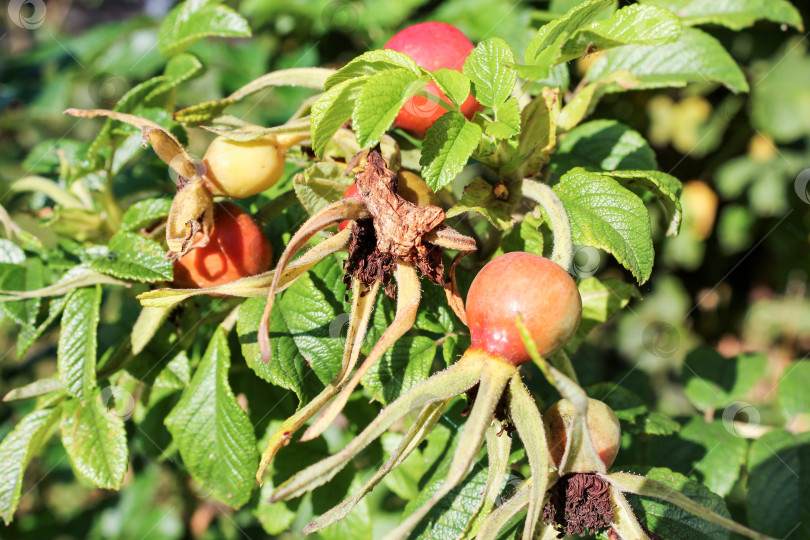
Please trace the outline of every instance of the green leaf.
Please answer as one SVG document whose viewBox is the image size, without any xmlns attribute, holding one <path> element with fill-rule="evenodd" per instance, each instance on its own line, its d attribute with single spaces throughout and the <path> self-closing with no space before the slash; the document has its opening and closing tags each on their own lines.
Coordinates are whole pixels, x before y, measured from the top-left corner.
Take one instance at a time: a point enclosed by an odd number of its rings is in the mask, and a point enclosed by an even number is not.
<svg viewBox="0 0 810 540">
<path fill-rule="evenodd" d="M 390 49 L 369 51 L 355 58 L 337 72 L 329 77 L 324 84 L 324 90 L 328 91 L 334 87 L 351 80 L 362 80 L 382 72 L 404 68 L 410 71 L 419 78 L 423 72 L 411 58 L 404 54 Z"/>
<path fill-rule="evenodd" d="M 266 364 L 262 361 L 257 338 L 257 331 L 266 302 L 266 298 L 250 298 L 240 306 L 237 329 L 243 355 L 249 368 L 253 370 L 258 377 L 277 386 L 293 391 L 302 403 L 316 396 L 319 390 L 316 383 L 316 377 L 312 377 L 312 371 L 296 345 L 284 321 L 277 303 L 273 307 L 270 319 L 270 330 L 272 353 L 272 360 Z"/>
<path fill-rule="evenodd" d="M 323 384 L 330 382 L 338 370 L 342 359 L 344 348 L 344 340 L 341 333 L 343 329 L 343 320 L 348 321 L 347 310 L 343 302 L 346 287 L 343 281 L 344 271 L 341 263 L 336 256 L 328 256 L 298 279 L 276 300 L 288 332 L 292 337 L 298 350 Z M 271 328 L 270 335 L 274 335 Z"/>
<path fill-rule="evenodd" d="M 748 443 L 746 439 L 738 435 L 730 419 L 725 418 L 707 422 L 701 416 L 692 416 L 680 428 L 676 436 L 660 437 L 649 440 L 646 458 L 651 462 L 666 461 L 670 468 L 681 472 L 705 485 L 714 492 L 722 496 L 728 495 L 740 476 L 748 451 Z"/>
<path fill-rule="evenodd" d="M 765 434 L 753 442 L 747 464 L 749 475 L 746 499 L 747 516 L 751 527 L 776 538 L 810 538 L 810 433 L 793 434 L 785 430 L 778 429 Z"/>
<path fill-rule="evenodd" d="M 453 69 L 441 68 L 431 73 L 431 77 L 445 95 L 457 106 L 461 106 L 466 100 L 470 93 L 471 83 L 470 79 L 464 74 Z"/>
<path fill-rule="evenodd" d="M 15 244 L 9 240 L 5 239 L 0 239 L 0 263 L 19 265 L 23 263 L 26 259 L 25 252 Z"/>
<path fill-rule="evenodd" d="M 804 28 L 799 11 L 787 0 L 715 0 L 708 2 L 701 0 L 639 0 L 644 4 L 655 5 L 672 11 L 687 25 L 715 24 L 724 26 L 733 30 L 739 30 L 752 26 L 758 20 L 765 20 L 790 25 L 803 32 Z"/>
<path fill-rule="evenodd" d="M 60 382 L 69 394 L 85 402 L 92 397 L 92 390 L 96 387 L 97 331 L 102 292 L 101 287 L 97 286 L 77 289 L 69 294 L 63 313 L 57 352 L 57 364 Z"/>
<path fill-rule="evenodd" d="M 356 101 L 362 90 L 362 79 L 348 79 L 330 88 L 316 100 L 311 109 L 311 132 L 313 143 L 313 150 L 318 157 L 322 157 L 328 143 L 336 132 L 351 116 Z"/>
<path fill-rule="evenodd" d="M 166 17 L 161 25 L 158 49 L 163 56 L 168 57 L 176 55 L 183 52 L 197 41 L 207 37 L 223 37 L 230 38 L 251 36 L 249 24 L 244 18 L 231 8 L 209 0 L 185 1 L 174 8 Z"/>
<path fill-rule="evenodd" d="M 487 134 L 497 139 L 503 139 L 512 137 L 520 133 L 520 127 L 521 113 L 518 101 L 514 98 L 510 98 L 503 103 L 496 106 L 495 109 L 496 122 L 486 124 L 485 130 Z"/>
<path fill-rule="evenodd" d="M 554 188 L 564 205 L 570 220 L 574 244 L 593 247 L 612 253 L 618 262 L 633 273 L 639 284 L 645 283 L 651 274 L 654 256 L 649 215 L 641 199 L 610 177 L 575 168 L 565 174 Z"/>
<path fill-rule="evenodd" d="M 612 84 L 624 89 L 631 89 L 642 82 L 625 71 L 618 71 L 595 83 L 585 85 L 582 89 L 574 94 L 573 98 L 562 109 L 557 119 L 558 129 L 563 132 L 569 131 L 575 127 L 588 115 L 592 113 L 601 98 Z"/>
<path fill-rule="evenodd" d="M 744 75 L 733 59 L 715 38 L 700 30 L 688 27 L 683 29 L 680 37 L 677 41 L 662 45 L 629 45 L 609 51 L 588 71 L 586 77 L 589 82 L 599 81 L 618 71 L 627 71 L 642 82 L 633 88 L 640 89 L 668 87 L 682 87 L 691 82 L 705 83 L 710 82 L 722 83 L 734 92 L 747 92 L 749 88 Z M 612 92 L 624 90 L 616 85 L 611 85 L 607 90 Z"/>
<path fill-rule="evenodd" d="M 274 304 L 270 320 L 270 339 L 272 350 L 272 359 L 267 365 L 262 361 L 257 340 L 257 330 L 266 301 L 266 298 L 251 298 L 241 305 L 237 325 L 237 330 L 243 354 L 249 367 L 263 380 L 295 392 L 302 403 L 315 396 L 322 387 L 318 380 L 325 384 L 331 380 L 342 358 L 343 350 L 342 332 L 348 319 L 342 300 L 334 294 L 345 289 L 342 283 L 342 266 L 335 257 L 327 257 L 292 285 Z"/>
<path fill-rule="evenodd" d="M 674 539 L 688 539 L 697 538 L 713 540 L 726 540 L 731 538 L 731 533 L 720 526 L 709 522 L 673 504 L 656 499 L 627 493 L 626 496 L 641 522 L 646 525 L 647 529 L 663 538 Z M 666 468 L 647 468 L 644 473 L 645 477 L 662 483 L 699 504 L 727 518 L 730 516 L 724 500 L 704 486 Z"/>
<path fill-rule="evenodd" d="M 494 196 L 493 187 L 490 183 L 481 178 L 476 178 L 465 188 L 459 201 L 447 211 L 447 218 L 454 217 L 468 211 L 473 211 L 482 215 L 496 227 L 501 230 L 508 230 L 513 226 L 514 220 L 511 215 L 515 204 L 514 201 L 501 201 Z"/>
<path fill-rule="evenodd" d="M 76 399 L 67 401 L 63 406 L 61 425 L 62 441 L 76 473 L 98 487 L 108 489 L 118 489 L 123 481 L 128 466 L 127 459 L 128 453 L 124 420 L 113 411 L 106 409 L 99 399 L 98 393 L 94 392 L 84 404 Z"/>
<path fill-rule="evenodd" d="M 410 537 L 415 538 L 455 539 L 463 537 L 464 532 L 475 517 L 484 501 L 482 496 L 485 492 L 488 476 L 488 468 L 484 461 L 475 463 L 472 471 L 464 480 L 437 503 L 414 529 Z M 449 471 L 450 463 L 453 454 L 449 451 L 444 459 L 436 466 L 436 472 L 428 485 L 423 488 L 417 498 L 409 502 L 405 509 L 404 516 L 408 515 L 427 502 L 441 487 Z"/>
<path fill-rule="evenodd" d="M 183 393 L 182 398 L 166 418 L 165 423 L 175 442 L 185 465 L 194 479 L 210 491 L 214 498 L 234 508 L 239 508 L 249 500 L 253 489 L 255 471 L 258 464 L 257 445 L 251 422 L 247 414 L 240 406 L 228 382 L 228 371 L 230 367 L 230 357 L 225 329 L 218 327 L 188 387 Z"/>
<path fill-rule="evenodd" d="M 627 186 L 643 188 L 651 192 L 662 204 L 666 212 L 669 222 L 667 235 L 677 235 L 679 230 L 682 217 L 682 207 L 680 201 L 680 197 L 683 187 L 681 182 L 676 178 L 666 173 L 659 171 L 613 171 L 608 174 Z"/>
<path fill-rule="evenodd" d="M 288 530 L 292 524 L 296 516 L 296 512 L 291 509 L 285 501 L 281 501 L 270 503 L 270 497 L 276 487 L 270 475 L 266 475 L 260 491 L 259 502 L 253 510 L 253 514 L 261 524 L 264 531 L 269 535 L 277 535 Z"/>
<path fill-rule="evenodd" d="M 190 368 L 188 356 L 183 350 L 167 364 L 161 370 L 155 378 L 153 385 L 154 388 L 185 389 L 190 383 Z"/>
<path fill-rule="evenodd" d="M 755 78 L 752 85 L 751 116 L 752 127 L 771 136 L 776 142 L 785 143 L 791 142 L 810 133 L 810 103 L 805 90 L 810 84 L 810 58 L 802 41 L 789 42 L 769 60 L 756 64 Z M 773 162 L 759 164 L 770 169 L 774 166 Z"/>
<path fill-rule="evenodd" d="M 149 101 L 158 96 L 177 88 L 183 82 L 192 78 L 202 70 L 202 64 L 198 58 L 191 54 L 185 53 L 171 57 L 164 70 L 164 75 L 169 79 L 158 85 L 146 96 L 145 101 Z"/>
<path fill-rule="evenodd" d="M 346 166 L 332 161 L 325 161 L 316 163 L 294 177 L 293 185 L 297 197 L 308 213 L 313 215 L 327 205 L 341 199 L 345 191 L 354 181 L 353 177 L 346 173 Z"/>
<path fill-rule="evenodd" d="M 16 352 L 18 358 L 22 358 L 27 351 L 53 323 L 61 314 L 68 298 L 64 296 L 51 299 L 48 305 L 48 312 L 46 318 L 39 324 L 24 327 L 17 336 L 17 347 Z"/>
<path fill-rule="evenodd" d="M 794 364 L 790 365 L 785 369 L 780 377 L 778 387 L 779 391 L 778 396 L 782 412 L 786 419 L 790 420 L 795 416 L 799 414 L 806 414 L 810 413 L 810 395 L 807 391 L 810 386 L 810 361 L 806 360 L 798 360 Z"/>
<path fill-rule="evenodd" d="M 6 402 L 36 397 L 61 390 L 62 386 L 58 379 L 51 378 L 37 380 L 22 386 L 11 390 L 2 398 L 2 402 Z"/>
<path fill-rule="evenodd" d="M 12 520 L 21 496 L 25 470 L 32 457 L 39 452 L 56 421 L 59 417 L 59 409 L 45 409 L 33 411 L 21 419 L 11 432 L 7 434 L 0 445 L 0 516 L 8 526 Z"/>
<path fill-rule="evenodd" d="M 333 69 L 323 68 L 305 67 L 307 68 L 291 68 L 274 71 L 261 76 L 246 84 L 225 98 L 196 104 L 175 112 L 174 119 L 179 122 L 189 125 L 197 125 L 207 123 L 221 115 L 226 108 L 249 96 L 266 89 L 281 86 L 290 86 L 308 88 L 320 90 L 329 76 L 335 73 Z"/>
<path fill-rule="evenodd" d="M 556 62 L 566 61 L 599 51 L 632 44 L 655 46 L 676 41 L 682 30 L 680 20 L 671 12 L 665 9 L 635 4 L 625 7 L 617 11 L 608 19 L 595 21 L 588 26 L 575 32 L 562 48 L 562 55 Z"/>
<path fill-rule="evenodd" d="M 18 301 L 0 302 L 0 321 L 3 314 L 19 326 L 19 333 L 17 337 L 16 352 L 18 359 L 22 356 L 53 320 L 50 315 L 43 324 L 37 324 L 41 307 L 41 297 L 33 296 L 26 300 Z M 27 267 L 17 266 L 11 266 L 5 275 L 0 274 L 0 289 L 22 290 L 28 292 L 39 290 L 43 286 L 44 270 L 41 258 L 30 258 Z M 57 312 L 54 317 L 58 316 Z"/>
<path fill-rule="evenodd" d="M 655 154 L 646 141 L 639 133 L 620 123 L 612 120 L 596 120 L 581 125 L 570 131 L 561 141 L 551 163 L 552 172 L 560 175 L 576 167 L 582 167 L 595 170 L 612 171 L 622 169 L 657 170 Z"/>
<path fill-rule="evenodd" d="M 436 344 L 434 340 L 423 336 L 404 336 L 398 340 L 366 374 L 361 381 L 363 386 L 371 395 L 375 399 L 383 404 L 388 404 L 414 386 L 428 378 L 436 352 Z"/>
<path fill-rule="evenodd" d="M 484 106 L 494 107 L 504 102 L 510 95 L 516 82 L 516 73 L 512 65 L 514 61 L 514 56 L 511 49 L 505 41 L 499 38 L 490 38 L 479 43 L 467 58 L 462 72 L 469 78 L 472 84 L 472 95 Z"/>
<path fill-rule="evenodd" d="M 578 286 L 582 302 L 582 317 L 578 329 L 566 346 L 568 350 L 573 351 L 577 349 L 580 344 L 594 328 L 610 319 L 613 315 L 626 306 L 633 297 L 640 298 L 640 293 L 636 287 L 615 278 L 608 278 L 602 281 L 594 277 L 590 277 L 581 281 Z"/>
<path fill-rule="evenodd" d="M 481 127 L 474 123 L 468 122 L 461 112 L 452 111 L 444 114 L 428 129 L 423 144 L 423 149 L 420 161 L 422 168 L 422 177 L 434 192 L 451 183 L 462 170 L 478 144 L 482 134 Z"/>
<path fill-rule="evenodd" d="M 134 324 L 130 335 L 130 339 L 133 355 L 139 355 L 149 343 L 158 331 L 163 327 L 166 320 L 174 307 L 152 307 L 144 306 Z"/>
<path fill-rule="evenodd" d="M 521 132 L 518 139 L 518 154 L 523 157 L 524 161 L 518 168 L 517 177 L 526 177 L 534 175 L 548 162 L 551 154 L 556 150 L 557 140 L 557 120 L 560 110 L 560 99 L 558 91 L 546 89 L 525 106 L 521 114 Z"/>
<path fill-rule="evenodd" d="M 163 280 L 171 280 L 173 275 L 173 264 L 166 259 L 163 247 L 158 243 L 140 234 L 125 232 L 119 232 L 110 239 L 108 247 L 108 253 L 104 256 L 93 259 L 88 263 L 91 270 L 119 278 L 144 282 L 153 282 Z"/>
<path fill-rule="evenodd" d="M 134 203 L 126 210 L 123 216 L 121 226 L 122 231 L 136 232 L 141 229 L 151 225 L 157 221 L 167 217 L 172 203 L 172 199 L 167 197 L 159 197 L 157 198 L 145 199 Z"/>
<path fill-rule="evenodd" d="M 352 126 L 355 131 L 358 144 L 363 148 L 368 148 L 377 144 L 382 136 L 390 127 L 405 102 L 420 90 L 423 85 L 415 74 L 405 68 L 385 71 L 369 77 L 364 83 L 360 94 L 355 103 L 352 115 Z"/>
<path fill-rule="evenodd" d="M 531 214 L 527 214 L 521 222 L 515 226 L 503 236 L 499 247 L 496 252 L 496 256 L 504 253 L 519 251 L 531 253 L 542 256 L 544 252 L 544 248 L 545 240 L 542 233 L 538 228 L 543 221 L 539 218 L 535 218 Z"/>
<path fill-rule="evenodd" d="M 603 12 L 614 7 L 614 0 L 596 0 L 589 2 L 584 2 L 575 6 L 563 16 L 554 20 L 540 28 L 527 47 L 525 58 L 526 64 L 538 64 L 553 65 L 559 56 L 561 47 L 575 31 L 587 25 L 593 21 Z M 545 58 L 539 56 L 544 54 Z"/>
<path fill-rule="evenodd" d="M 766 358 L 764 354 L 741 354 L 731 358 L 725 358 L 713 349 L 706 347 L 699 347 L 688 354 L 685 359 L 682 374 L 684 380 L 685 392 L 690 401 L 699 409 L 703 411 L 727 407 L 735 401 L 742 399 L 758 380 L 765 370 Z"/>
</svg>

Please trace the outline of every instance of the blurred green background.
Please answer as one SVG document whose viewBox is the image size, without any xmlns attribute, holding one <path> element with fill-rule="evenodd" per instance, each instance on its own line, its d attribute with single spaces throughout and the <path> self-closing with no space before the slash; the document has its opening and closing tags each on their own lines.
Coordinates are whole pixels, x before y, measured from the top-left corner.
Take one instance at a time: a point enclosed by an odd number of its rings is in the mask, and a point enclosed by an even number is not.
<svg viewBox="0 0 810 540">
<path fill-rule="evenodd" d="M 684 394 L 680 376 L 685 355 L 697 345 L 705 344 L 728 356 L 744 351 L 765 351 L 769 360 L 764 374 L 745 399 L 756 407 L 757 424 L 782 424 L 773 391 L 782 373 L 810 351 L 810 299 L 807 292 L 810 255 L 810 61 L 807 36 L 765 21 L 738 32 L 708 27 L 741 65 L 753 89 L 749 95 L 735 95 L 715 84 L 694 84 L 679 90 L 635 92 L 607 95 L 593 117 L 615 118 L 644 134 L 655 148 L 660 168 L 684 181 L 682 234 L 673 240 L 657 230 L 655 269 L 639 300 L 599 330 L 574 359 L 584 384 L 610 380 L 638 389 L 656 409 L 672 416 L 695 414 Z M 4 9 L 0 37 L 0 184 L 3 205 L 22 225 L 33 227 L 45 215 L 37 215 L 37 196 L 8 193 L 8 184 L 28 174 L 48 174 L 57 162 L 56 151 L 72 151 L 60 138 L 91 140 L 99 126 L 61 115 L 65 108 L 111 108 L 129 88 L 161 72 L 165 64 L 156 47 L 159 24 L 174 2 L 166 0 L 55 0 L 33 4 L 28 15 L 45 17 L 30 30 L 14 23 Z M 200 41 L 189 50 L 206 66 L 204 75 L 182 85 L 173 97 L 178 108 L 226 95 L 268 71 L 297 66 L 339 66 L 363 51 L 381 47 L 398 29 L 416 21 L 437 20 L 455 24 L 474 41 L 493 36 L 503 37 L 517 52 L 523 50 L 537 27 L 570 8 L 577 1 L 527 2 L 481 0 L 247 0 L 227 2 L 247 18 L 255 35 L 249 39 Z M 12 526 L 0 528 L 1 538 L 21 538 L 33 534 L 45 538 L 265 538 L 260 521 L 273 520 L 272 511 L 250 505 L 237 513 L 200 497 L 171 461 L 142 452 L 134 458 L 135 475 L 120 493 L 86 490 L 76 483 L 60 445 L 55 442 L 28 470 L 32 482 Z M 0 394 L 53 371 L 54 341 L 38 344 L 22 360 L 13 359 L 13 336 L 0 328 Z M 281 87 L 233 106 L 228 113 L 267 126 L 284 122 L 312 91 Z M 171 191 L 164 169 L 129 168 L 124 174 L 157 193 Z M 376 495 L 371 501 L 374 520 L 396 519 L 397 506 Z M 21 411 L 0 403 L 0 439 L 10 430 Z M 590 57 L 567 66 L 572 89 L 594 58 Z M 211 137 L 195 129 L 189 142 L 192 154 L 201 155 Z M 622 273 L 604 257 L 596 265 L 606 275 Z M 807 416 L 797 416 L 793 430 L 809 428 Z M 810 20 L 810 5 L 795 1 L 805 21 Z M 578 260 L 581 269 L 590 264 L 584 251 Z"/>
</svg>

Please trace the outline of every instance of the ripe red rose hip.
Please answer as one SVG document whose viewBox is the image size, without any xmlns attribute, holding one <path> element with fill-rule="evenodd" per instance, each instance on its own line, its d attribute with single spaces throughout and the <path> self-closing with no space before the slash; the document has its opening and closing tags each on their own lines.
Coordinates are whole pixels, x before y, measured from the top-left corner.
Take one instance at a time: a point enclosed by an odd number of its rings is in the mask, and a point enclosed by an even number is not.
<svg viewBox="0 0 810 540">
<path fill-rule="evenodd" d="M 215 286 L 267 271 L 272 267 L 272 252 L 270 244 L 260 229 L 247 213 L 232 202 L 216 203 L 214 210 L 214 224 L 207 246 L 194 248 L 174 263 L 174 281 L 178 286 L 188 288 L 201 288 Z"/>
<path fill-rule="evenodd" d="M 449 24 L 437 22 L 427 22 L 410 26 L 395 34 L 384 47 L 403 53 L 410 57 L 421 67 L 431 71 L 443 68 L 461 71 L 467 58 L 474 47 L 470 41 L 460 30 Z M 420 137 L 424 137 L 426 131 L 445 111 L 441 106 L 422 96 L 414 96 L 407 101 L 395 119 L 394 126 L 410 131 Z M 484 108 L 470 95 L 461 106 L 460 110 L 468 119 Z M 430 93 L 450 103 L 435 83 L 430 82 L 425 89 Z"/>
<path fill-rule="evenodd" d="M 477 275 L 473 281 L 467 297 L 466 308 L 473 347 L 481 348 L 515 365 L 519 365 L 531 360 L 523 343 L 516 319 L 518 314 L 535 341 L 542 356 L 550 356 L 572 337 L 579 324 L 582 309 L 581 298 L 576 284 L 568 273 L 559 265 L 543 257 L 521 252 L 515 252 L 502 255 L 489 262 Z"/>
</svg>

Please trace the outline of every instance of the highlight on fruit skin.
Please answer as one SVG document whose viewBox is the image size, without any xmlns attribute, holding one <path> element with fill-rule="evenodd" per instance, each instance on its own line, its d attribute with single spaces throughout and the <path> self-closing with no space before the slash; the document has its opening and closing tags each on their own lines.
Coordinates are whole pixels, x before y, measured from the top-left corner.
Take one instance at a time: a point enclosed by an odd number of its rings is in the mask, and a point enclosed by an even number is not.
<svg viewBox="0 0 810 540">
<path fill-rule="evenodd" d="M 470 325 L 471 340 L 474 347 L 480 347 L 516 365 L 530 361 L 530 357 L 520 337 L 520 331 L 514 321 L 519 316 L 537 342 L 538 351 L 541 356 L 547 357 L 554 353 L 573 336 L 578 326 L 582 311 L 582 303 L 576 283 L 563 268 L 551 260 L 529 253 L 513 252 L 502 255 L 489 263 L 477 274 L 471 285 L 466 307 Z"/>
<path fill-rule="evenodd" d="M 390 49 L 407 55 L 419 66 L 430 71 L 434 71 L 441 68 L 461 71 L 467 58 L 475 46 L 457 27 L 441 22 L 424 22 L 407 27 L 396 34 L 385 44 L 384 49 Z M 394 126 L 407 130 L 420 137 L 424 137 L 427 130 L 445 111 L 442 106 L 426 97 L 417 95 L 409 99 L 398 114 L 394 122 Z M 460 107 L 460 111 L 470 120 L 477 111 L 483 110 L 483 107 L 471 94 Z M 427 92 L 449 104 L 447 98 L 434 82 L 430 82 L 426 87 Z"/>
<path fill-rule="evenodd" d="M 260 193 L 274 186 L 283 175 L 287 150 L 307 137 L 268 134 L 254 139 L 241 141 L 219 136 L 209 145 L 203 158 L 204 167 L 204 183 L 213 196 L 225 196 L 233 198 L 243 198 Z M 248 132 L 263 129 L 259 126 L 248 126 L 239 130 Z"/>
<path fill-rule="evenodd" d="M 512 436 L 505 433 L 515 431 L 524 443 L 532 475 L 541 480 L 531 495 L 531 517 L 526 520 L 524 538 L 532 538 L 540 517 L 550 466 L 542 417 L 531 395 L 523 383 L 514 356 L 505 357 L 496 352 L 512 350 L 491 345 L 486 341 L 504 335 L 523 341 L 521 330 L 527 332 L 526 325 L 519 326 L 514 318 L 529 317 L 532 312 L 550 308 L 547 297 L 540 294 L 527 296 L 528 301 L 515 306 L 513 301 L 525 293 L 525 282 L 519 275 L 533 268 L 535 278 L 551 287 L 562 277 L 555 268 L 556 264 L 536 255 L 518 253 L 499 256 L 488 264 L 477 276 L 478 284 L 469 290 L 467 316 L 471 329 L 485 321 L 498 327 L 492 332 L 479 332 L 476 344 L 468 349 L 458 362 L 433 375 L 392 402 L 346 447 L 336 454 L 299 472 L 274 490 L 272 500 L 284 500 L 297 497 L 327 482 L 395 422 L 411 411 L 420 411 L 417 421 L 410 427 L 403 441 L 380 472 L 358 491 L 339 505 L 313 521 L 304 529 L 305 533 L 314 532 L 346 516 L 354 505 L 418 446 L 453 398 L 465 393 L 474 396 L 447 475 L 441 487 L 419 508 L 412 513 L 384 538 L 390 540 L 407 538 L 413 529 L 441 499 L 459 485 L 469 473 L 485 440 L 488 448 L 490 474 L 485 492 L 493 496 L 487 496 L 480 511 L 488 513 L 495 503 L 507 465 Z M 556 301 L 567 298 L 574 313 L 579 313 L 580 299 L 576 297 L 551 297 Z M 528 339 L 542 339 L 546 328 L 541 324 L 532 324 L 533 335 Z M 570 279 L 562 269 L 564 288 Z M 536 355 L 536 343 L 531 352 L 537 361 L 544 361 Z M 487 319 L 490 311 L 501 315 Z M 575 322 L 565 321 L 576 329 L 578 317 Z M 498 309 L 501 302 L 506 308 Z"/>
<path fill-rule="evenodd" d="M 272 247 L 262 231 L 246 212 L 234 203 L 228 202 L 221 202 L 214 205 L 213 213 L 214 217 L 213 226 L 206 245 L 191 250 L 174 263 L 174 284 L 180 287 L 189 288 L 213 287 L 265 272 L 272 268 Z"/>
</svg>

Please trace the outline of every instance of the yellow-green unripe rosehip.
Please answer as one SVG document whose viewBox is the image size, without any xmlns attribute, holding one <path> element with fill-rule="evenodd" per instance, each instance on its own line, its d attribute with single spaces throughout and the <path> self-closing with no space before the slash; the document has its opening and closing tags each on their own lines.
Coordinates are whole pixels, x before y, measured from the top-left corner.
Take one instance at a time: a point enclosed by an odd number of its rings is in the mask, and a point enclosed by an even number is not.
<svg viewBox="0 0 810 540">
<path fill-rule="evenodd" d="M 269 135 L 246 141 L 230 140 L 222 136 L 215 139 L 209 146 L 203 159 L 206 166 L 205 180 L 206 186 L 214 196 L 226 196 L 232 198 L 243 198 L 263 192 L 277 183 L 283 174 L 286 154 L 289 147 L 300 141 L 303 137 L 279 136 Z M 261 129 L 257 126 L 252 126 L 245 131 Z"/>
<path fill-rule="evenodd" d="M 620 446 L 621 432 L 619 421 L 616 415 L 610 407 L 604 403 L 594 399 L 588 398 L 588 405 L 586 419 L 588 429 L 595 449 L 605 468 L 610 468 L 617 455 Z M 544 415 L 544 422 L 547 433 L 549 451 L 554 462 L 559 468 L 567 448 L 574 416 L 574 405 L 566 399 L 562 399 L 551 406 Z M 590 463 L 585 454 L 581 454 L 575 457 L 573 462 L 567 467 L 565 472 L 586 473 L 592 473 L 598 470 L 599 464 Z"/>
</svg>

